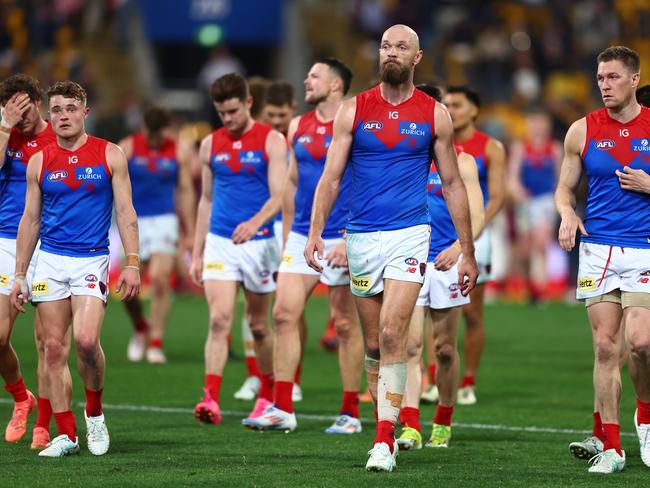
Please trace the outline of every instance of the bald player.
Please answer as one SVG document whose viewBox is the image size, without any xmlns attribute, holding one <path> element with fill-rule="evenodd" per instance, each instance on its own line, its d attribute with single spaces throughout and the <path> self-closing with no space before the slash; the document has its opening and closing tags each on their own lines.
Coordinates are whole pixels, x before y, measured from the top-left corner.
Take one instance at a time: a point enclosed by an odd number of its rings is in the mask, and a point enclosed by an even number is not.
<svg viewBox="0 0 650 488">
<path fill-rule="evenodd" d="M 316 190 L 305 257 L 310 266 L 320 272 L 325 251 L 322 233 L 335 201 L 347 166 L 351 166 L 353 195 L 347 227 L 346 247 L 352 290 L 365 333 L 366 367 L 367 381 L 377 409 L 376 435 L 366 466 L 367 471 L 392 471 L 396 465 L 397 448 L 394 433 L 405 389 L 407 366 L 406 347 L 409 321 L 421 288 L 426 270 L 430 231 L 427 204 L 427 175 L 433 154 L 438 162 L 443 191 L 449 204 L 463 254 L 458 265 L 458 281 L 461 292 L 466 295 L 474 288 L 478 274 L 471 232 L 467 193 L 459 173 L 453 143 L 453 127 L 446 108 L 414 87 L 413 80 L 415 67 L 422 59 L 418 36 L 409 26 L 395 25 L 386 30 L 382 37 L 379 52 L 381 83 L 343 103 L 334 120 L 333 137 L 323 174 Z"/>
</svg>

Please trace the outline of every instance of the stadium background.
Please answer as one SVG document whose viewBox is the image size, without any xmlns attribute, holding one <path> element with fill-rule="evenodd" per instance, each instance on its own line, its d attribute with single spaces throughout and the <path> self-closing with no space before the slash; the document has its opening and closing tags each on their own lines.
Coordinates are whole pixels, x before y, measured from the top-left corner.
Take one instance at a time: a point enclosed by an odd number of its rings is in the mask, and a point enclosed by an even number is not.
<svg viewBox="0 0 650 488">
<path fill-rule="evenodd" d="M 650 2 L 646 0 L 509 1 L 341 0 L 1 0 L 0 7 L 0 79 L 20 71 L 36 76 L 44 87 L 60 79 L 75 79 L 88 89 L 92 111 L 86 127 L 90 133 L 115 141 L 139 127 L 145 103 L 158 103 L 173 109 L 179 133 L 192 138 L 218 124 L 204 89 L 217 76 L 236 69 L 245 74 L 285 79 L 295 86 L 300 109 L 304 74 L 315 57 L 332 54 L 350 65 L 355 74 L 352 93 L 362 91 L 376 80 L 377 43 L 386 25 L 405 22 L 419 33 L 425 57 L 416 71 L 417 82 L 472 85 L 484 99 L 478 126 L 507 144 L 521 137 L 525 111 L 542 108 L 552 116 L 555 137 L 562 138 L 569 123 L 601 105 L 594 77 L 596 53 L 611 44 L 624 44 L 638 50 L 644 65 L 650 57 Z M 369 481 L 362 469 L 372 427 L 368 422 L 364 435 L 354 439 L 328 438 L 321 433 L 328 421 L 319 418 L 336 410 L 340 386 L 335 358 L 317 347 L 326 318 L 325 301 L 319 297 L 307 308 L 311 332 L 304 375 L 305 400 L 297 412 L 312 415 L 300 421 L 300 430 L 291 436 L 260 436 L 240 429 L 238 414 L 250 408 L 230 399 L 243 376 L 243 362 L 232 361 L 226 372 L 223 408 L 232 413 L 219 428 L 196 425 L 190 413 L 200 388 L 207 308 L 201 297 L 179 296 L 173 306 L 168 343 L 170 365 L 127 364 L 124 353 L 130 329 L 120 304 L 110 304 L 103 336 L 108 359 L 106 395 L 107 417 L 114 441 L 110 456 L 94 460 L 88 455 L 54 464 L 40 461 L 25 446 L 0 446 L 0 462 L 11 479 L 22 485 L 49 484 L 54 481 L 180 485 L 214 481 L 245 486 L 358 484 Z M 572 485 L 593 484 L 583 465 L 569 457 L 566 443 L 583 434 L 563 430 L 589 428 L 592 405 L 590 338 L 583 309 L 563 302 L 530 308 L 517 290 L 503 290 L 508 273 L 511 214 L 508 205 L 496 227 L 494 304 L 488 306 L 486 351 L 479 382 L 480 404 L 459 409 L 450 451 L 409 453 L 401 458 L 398 473 L 384 480 L 374 477 L 371 482 L 443 482 L 455 484 L 492 484 Z M 35 383 L 35 361 L 30 317 L 22 317 L 16 325 L 14 340 L 29 386 Z M 551 263 L 555 298 L 571 297 L 571 260 L 555 249 Z M 638 447 L 632 437 L 624 435 L 623 441 L 630 456 L 626 472 L 612 483 L 640 484 L 650 479 L 638 460 Z M 625 379 L 622 430 L 630 434 L 632 405 L 629 383 Z M 0 403 L 1 418 L 9 417 L 9 403 Z M 238 332 L 234 334 L 233 350 L 241 351 Z M 432 416 L 432 407 L 423 408 L 423 421 Z M 373 416 L 366 406 L 364 417 Z"/>
</svg>

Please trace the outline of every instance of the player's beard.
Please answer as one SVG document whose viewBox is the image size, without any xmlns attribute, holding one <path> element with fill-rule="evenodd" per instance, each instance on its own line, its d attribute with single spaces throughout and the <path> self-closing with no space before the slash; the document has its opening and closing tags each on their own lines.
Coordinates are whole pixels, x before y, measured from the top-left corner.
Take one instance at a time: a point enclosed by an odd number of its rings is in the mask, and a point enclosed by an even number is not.
<svg viewBox="0 0 650 488">
<path fill-rule="evenodd" d="M 385 63 L 381 65 L 380 73 L 381 81 L 387 83 L 388 85 L 395 86 L 401 85 L 409 80 L 410 70 L 408 66 L 404 65 L 400 65 L 397 63 Z"/>
</svg>

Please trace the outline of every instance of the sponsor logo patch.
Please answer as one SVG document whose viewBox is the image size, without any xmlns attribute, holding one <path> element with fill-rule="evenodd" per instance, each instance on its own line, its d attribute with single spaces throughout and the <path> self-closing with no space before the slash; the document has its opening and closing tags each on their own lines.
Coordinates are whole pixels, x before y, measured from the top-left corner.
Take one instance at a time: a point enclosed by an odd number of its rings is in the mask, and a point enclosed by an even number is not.
<svg viewBox="0 0 650 488">
<path fill-rule="evenodd" d="M 84 277 L 85 281 L 90 282 L 97 282 L 98 280 L 97 276 L 93 274 L 89 274 Z"/>
<path fill-rule="evenodd" d="M 209 262 L 204 265 L 204 270 L 206 271 L 210 271 L 214 272 L 221 273 L 225 272 L 225 264 L 222 262 Z"/>
<path fill-rule="evenodd" d="M 410 257 L 405 259 L 405 264 L 409 265 L 410 266 L 415 266 L 420 263 L 418 259 L 413 257 Z"/>
<path fill-rule="evenodd" d="M 283 255 L 281 261 L 283 263 L 288 265 L 292 265 L 293 263 L 293 256 L 289 255 Z"/>
<path fill-rule="evenodd" d="M 426 133 L 425 129 L 427 124 L 423 123 L 408 122 L 404 121 L 399 123 L 399 135 L 420 136 L 424 136 Z"/>
<path fill-rule="evenodd" d="M 9 286 L 10 280 L 10 276 L 6 274 L 0 274 L 0 287 L 6 288 Z"/>
<path fill-rule="evenodd" d="M 90 167 L 76 167 L 75 170 L 76 179 L 81 181 L 90 180 L 100 180 L 104 177 L 98 170 L 98 168 Z"/>
<path fill-rule="evenodd" d="M 638 139 L 631 139 L 630 144 L 631 142 L 631 150 L 634 152 L 650 152 L 650 139 L 646 138 L 640 138 Z"/>
<path fill-rule="evenodd" d="M 355 290 L 364 292 L 369 290 L 371 286 L 371 281 L 370 277 L 357 277 L 351 276 L 351 285 Z"/>
<path fill-rule="evenodd" d="M 53 172 L 47 177 L 48 181 L 57 181 L 65 179 L 68 175 L 67 171 L 63 170 L 57 170 Z"/>
<path fill-rule="evenodd" d="M 239 154 L 240 163 L 245 164 L 258 164 L 263 162 L 262 151 L 241 151 Z"/>
<path fill-rule="evenodd" d="M 228 153 L 217 153 L 216 155 L 215 153 L 214 159 L 216 163 L 229 161 L 231 159 L 231 155 Z"/>
<path fill-rule="evenodd" d="M 49 287 L 47 282 L 33 282 L 32 285 L 32 295 L 47 295 L 49 292 Z"/>
<path fill-rule="evenodd" d="M 592 291 L 597 289 L 596 280 L 592 277 L 586 277 L 584 278 L 579 278 L 578 281 L 578 290 L 583 291 Z"/>
</svg>

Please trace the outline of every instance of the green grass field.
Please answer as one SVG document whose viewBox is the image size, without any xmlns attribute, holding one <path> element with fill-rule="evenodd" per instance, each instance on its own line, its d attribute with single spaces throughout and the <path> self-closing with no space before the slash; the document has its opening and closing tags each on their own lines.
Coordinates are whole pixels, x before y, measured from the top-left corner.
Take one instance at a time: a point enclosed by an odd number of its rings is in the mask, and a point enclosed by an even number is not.
<svg viewBox="0 0 650 488">
<path fill-rule="evenodd" d="M 570 456 L 567 443 L 585 436 L 582 432 L 565 432 L 561 429 L 586 430 L 591 428 L 592 399 L 590 335 L 582 306 L 551 305 L 543 309 L 514 305 L 487 306 L 487 340 L 482 369 L 478 379 L 479 405 L 455 408 L 452 446 L 447 450 L 424 450 L 400 454 L 395 473 L 366 473 L 364 467 L 373 436 L 374 424 L 366 421 L 362 435 L 348 437 L 328 436 L 323 432 L 339 409 L 341 392 L 336 356 L 321 350 L 317 343 L 326 321 L 326 300 L 314 298 L 307 311 L 310 334 L 303 375 L 304 402 L 297 404 L 299 428 L 293 434 L 249 432 L 241 427 L 240 420 L 252 405 L 235 401 L 232 396 L 244 377 L 244 361 L 232 361 L 226 369 L 220 404 L 225 413 L 222 426 L 200 425 L 191 412 L 201 392 L 203 373 L 203 344 L 206 333 L 207 307 L 201 298 L 178 298 L 174 304 L 166 347 L 170 364 L 159 366 L 129 363 L 124 355 L 131 329 L 120 303 L 110 303 L 101 341 L 108 358 L 104 409 L 111 436 L 111 449 L 105 457 L 94 457 L 86 450 L 82 408 L 83 388 L 75 376 L 75 407 L 82 451 L 79 456 L 61 459 L 42 459 L 29 449 L 28 434 L 19 445 L 0 444 L 1 486 L 95 485 L 128 486 L 301 486 L 521 486 L 650 486 L 650 470 L 642 464 L 632 422 L 635 398 L 629 380 L 625 377 L 622 407 L 622 444 L 628 455 L 625 472 L 605 478 L 586 473 L 587 464 Z M 19 318 L 13 338 L 28 386 L 35 385 L 35 357 L 30 316 Z M 423 434 L 428 437 L 434 406 L 422 407 Z M 6 393 L 0 406 L 0 420 L 4 424 L 10 416 L 10 398 Z M 233 334 L 235 350 L 241 355 L 239 326 Z M 362 417 L 373 418 L 370 406 L 362 405 Z"/>
</svg>

